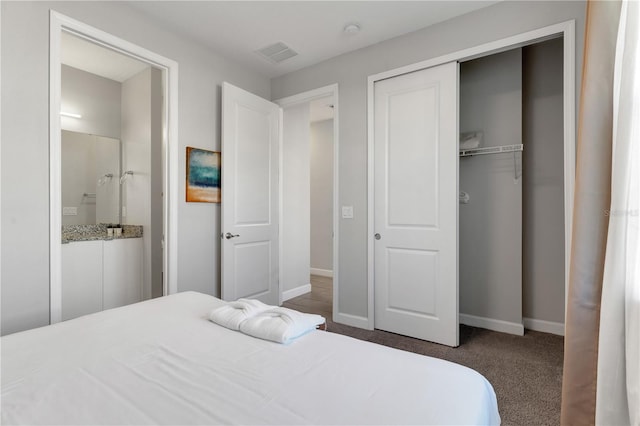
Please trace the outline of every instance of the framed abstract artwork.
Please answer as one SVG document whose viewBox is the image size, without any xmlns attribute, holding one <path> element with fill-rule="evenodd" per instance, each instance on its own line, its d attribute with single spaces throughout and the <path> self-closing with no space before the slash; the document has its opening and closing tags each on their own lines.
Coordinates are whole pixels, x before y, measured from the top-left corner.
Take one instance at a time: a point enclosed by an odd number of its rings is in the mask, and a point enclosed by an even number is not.
<svg viewBox="0 0 640 426">
<path fill-rule="evenodd" d="M 221 159 L 220 152 L 200 149 L 191 147 L 186 147 L 186 202 L 195 202 L 220 203 L 221 197 L 220 179 Z"/>
</svg>

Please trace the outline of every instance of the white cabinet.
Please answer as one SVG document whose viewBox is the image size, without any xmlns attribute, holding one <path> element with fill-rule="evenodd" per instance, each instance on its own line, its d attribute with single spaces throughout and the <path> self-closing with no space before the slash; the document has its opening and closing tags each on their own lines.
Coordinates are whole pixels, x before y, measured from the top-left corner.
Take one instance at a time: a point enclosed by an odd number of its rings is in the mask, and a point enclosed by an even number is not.
<svg viewBox="0 0 640 426">
<path fill-rule="evenodd" d="M 138 302 L 142 300 L 143 266 L 143 243 L 142 238 L 71 242 L 62 246 L 62 321 L 103 310 Z"/>
<path fill-rule="evenodd" d="M 142 300 L 143 266 L 143 260 L 142 256 L 143 248 L 143 238 L 135 238 L 133 239 L 116 239 L 108 241 L 104 241 L 103 263 L 104 267 L 103 276 L 103 309 L 108 309 L 129 304 L 138 302 Z"/>
<path fill-rule="evenodd" d="M 81 241 L 62 245 L 62 321 L 102 310 L 103 272 L 103 241 Z"/>
</svg>

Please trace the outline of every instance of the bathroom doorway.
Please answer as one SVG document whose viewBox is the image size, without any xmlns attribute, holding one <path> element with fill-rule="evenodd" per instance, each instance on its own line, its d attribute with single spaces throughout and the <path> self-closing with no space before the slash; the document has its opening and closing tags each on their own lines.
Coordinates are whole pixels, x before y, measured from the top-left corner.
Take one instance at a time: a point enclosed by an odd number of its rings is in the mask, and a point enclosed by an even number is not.
<svg viewBox="0 0 640 426">
<path fill-rule="evenodd" d="M 177 190 L 169 177 L 176 174 L 176 106 L 169 94 L 177 89 L 177 64 L 172 61 L 52 11 L 50 70 L 51 218 L 51 323 L 176 292 L 176 261 L 174 227 Z"/>
</svg>

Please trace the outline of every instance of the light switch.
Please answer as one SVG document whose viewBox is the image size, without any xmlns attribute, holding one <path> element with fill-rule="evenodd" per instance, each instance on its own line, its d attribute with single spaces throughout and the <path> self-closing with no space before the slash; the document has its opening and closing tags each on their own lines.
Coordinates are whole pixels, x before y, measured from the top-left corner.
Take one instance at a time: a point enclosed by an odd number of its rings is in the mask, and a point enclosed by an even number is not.
<svg viewBox="0 0 640 426">
<path fill-rule="evenodd" d="M 342 206 L 342 218 L 347 219 L 352 219 L 353 217 L 353 206 Z"/>
<path fill-rule="evenodd" d="M 77 207 L 63 207 L 63 216 L 77 216 Z"/>
</svg>

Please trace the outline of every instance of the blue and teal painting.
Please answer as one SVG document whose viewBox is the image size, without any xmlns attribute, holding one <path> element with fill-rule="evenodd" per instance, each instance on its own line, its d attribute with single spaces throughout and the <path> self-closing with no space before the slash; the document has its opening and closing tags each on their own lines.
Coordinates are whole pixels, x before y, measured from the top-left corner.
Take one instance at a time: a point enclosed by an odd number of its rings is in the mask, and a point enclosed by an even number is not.
<svg viewBox="0 0 640 426">
<path fill-rule="evenodd" d="M 220 203 L 220 153 L 217 152 L 187 147 L 187 174 L 186 197 L 186 202 L 201 202 Z"/>
</svg>

